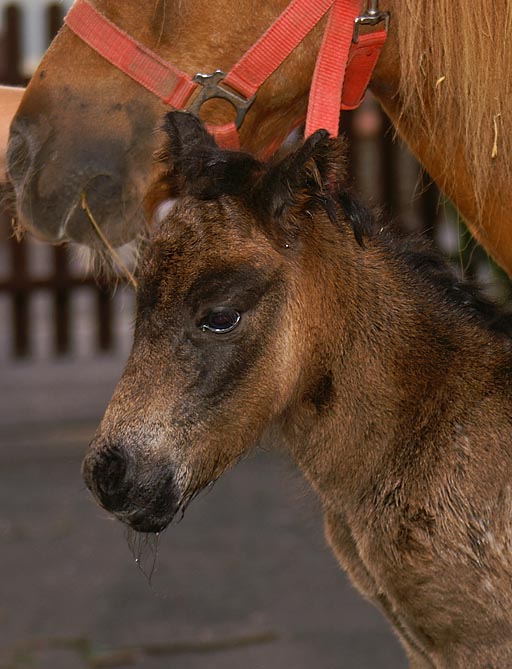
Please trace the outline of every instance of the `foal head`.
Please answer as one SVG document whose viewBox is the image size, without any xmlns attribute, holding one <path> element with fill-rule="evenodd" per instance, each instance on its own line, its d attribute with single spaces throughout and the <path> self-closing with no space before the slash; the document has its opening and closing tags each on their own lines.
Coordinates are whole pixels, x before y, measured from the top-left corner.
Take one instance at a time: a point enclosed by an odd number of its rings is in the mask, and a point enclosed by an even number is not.
<svg viewBox="0 0 512 669">
<path fill-rule="evenodd" d="M 166 117 L 171 165 L 166 180 L 181 194 L 170 214 L 153 230 L 141 263 L 134 344 L 128 363 L 83 466 L 86 483 L 102 505 L 139 531 L 159 531 L 201 489 L 214 480 L 259 440 L 290 406 L 301 400 L 315 381 L 315 351 L 334 290 L 323 272 L 331 253 L 339 253 L 340 237 L 354 238 L 348 226 L 334 224 L 336 207 L 331 191 L 344 169 L 340 143 L 319 130 L 300 149 L 268 167 L 246 154 L 221 151 L 194 116 L 177 112 Z"/>
</svg>

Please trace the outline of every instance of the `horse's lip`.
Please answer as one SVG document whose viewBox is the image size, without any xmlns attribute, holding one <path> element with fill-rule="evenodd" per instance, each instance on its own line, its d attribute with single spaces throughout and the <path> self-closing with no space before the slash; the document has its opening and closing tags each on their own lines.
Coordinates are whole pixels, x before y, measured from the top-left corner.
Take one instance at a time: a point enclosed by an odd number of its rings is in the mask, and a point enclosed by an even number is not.
<svg viewBox="0 0 512 669">
<path fill-rule="evenodd" d="M 69 241 L 61 227 L 56 234 L 48 231 L 44 231 L 34 226 L 29 219 L 21 213 L 17 213 L 19 227 L 26 232 L 39 241 L 56 245 L 63 244 Z"/>
<path fill-rule="evenodd" d="M 38 224 L 31 214 L 34 208 L 26 197 L 17 195 L 17 222 L 20 228 L 39 240 L 43 242 L 55 245 L 67 243 L 76 243 L 96 250 L 105 248 L 105 242 L 99 235 L 87 212 L 83 209 L 78 190 L 71 199 L 72 203 L 62 214 L 43 217 L 45 210 L 40 208 L 38 214 L 39 220 Z M 130 218 L 127 213 L 121 226 L 119 218 L 108 215 L 95 220 L 110 245 L 117 248 L 133 241 L 136 237 L 142 225 L 140 209 L 134 209 Z"/>
</svg>

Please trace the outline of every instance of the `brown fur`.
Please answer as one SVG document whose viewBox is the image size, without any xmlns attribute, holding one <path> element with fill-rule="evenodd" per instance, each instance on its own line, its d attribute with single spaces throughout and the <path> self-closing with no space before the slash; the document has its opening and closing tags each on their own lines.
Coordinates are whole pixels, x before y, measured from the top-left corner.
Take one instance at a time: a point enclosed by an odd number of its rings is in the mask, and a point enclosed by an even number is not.
<svg viewBox="0 0 512 669">
<path fill-rule="evenodd" d="M 327 537 L 338 559 L 361 592 L 385 612 L 399 634 L 414 669 L 503 669 L 512 665 L 512 324 L 454 280 L 446 266 L 417 240 L 401 239 L 388 226 L 372 225 L 372 217 L 357 205 L 332 178 L 343 173 L 342 145 L 319 133 L 282 162 L 265 167 L 247 156 L 244 180 L 237 175 L 245 157 L 217 150 L 193 118 L 175 113 L 169 120 L 173 169 L 182 192 L 176 208 L 154 231 L 142 263 L 134 349 L 84 464 L 85 481 L 103 505 L 137 530 L 158 531 L 204 487 L 217 478 L 270 429 L 290 452 L 319 496 L 324 510 Z M 203 328 L 217 308 L 237 310 L 242 316 L 237 327 L 222 335 Z"/>
<path fill-rule="evenodd" d="M 24 89 L 5 86 L 0 86 L 0 183 L 4 183 L 6 176 L 6 161 L 5 163 L 9 126 L 24 93 Z"/>
</svg>

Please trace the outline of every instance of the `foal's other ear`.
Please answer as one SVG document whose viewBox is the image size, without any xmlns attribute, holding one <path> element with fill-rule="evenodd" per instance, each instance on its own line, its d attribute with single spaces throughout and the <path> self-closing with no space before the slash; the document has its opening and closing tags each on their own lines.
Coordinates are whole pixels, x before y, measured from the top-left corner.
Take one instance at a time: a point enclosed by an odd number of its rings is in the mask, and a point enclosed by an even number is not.
<svg viewBox="0 0 512 669">
<path fill-rule="evenodd" d="M 346 174 L 345 148 L 342 139 L 331 139 L 327 130 L 319 130 L 310 136 L 301 147 L 270 168 L 259 183 L 258 194 L 267 215 L 290 232 L 295 228 L 296 233 L 300 227 L 298 219 L 306 213 L 311 212 L 320 205 L 327 209 L 328 213 L 332 215 L 331 195 L 339 186 Z"/>
</svg>

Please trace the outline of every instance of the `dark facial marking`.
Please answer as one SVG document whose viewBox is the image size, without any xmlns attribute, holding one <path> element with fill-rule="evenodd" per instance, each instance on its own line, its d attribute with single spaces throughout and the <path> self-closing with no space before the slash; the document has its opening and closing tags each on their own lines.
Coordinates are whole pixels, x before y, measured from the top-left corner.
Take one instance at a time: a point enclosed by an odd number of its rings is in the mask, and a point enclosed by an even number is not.
<svg viewBox="0 0 512 669">
<path fill-rule="evenodd" d="M 253 267 L 242 266 L 231 270 L 212 270 L 201 275 L 192 286 L 186 299 L 194 316 L 194 322 L 191 326 L 190 340 L 193 344 L 192 354 L 194 359 L 194 366 L 198 375 L 198 391 L 201 396 L 215 403 L 235 389 L 265 350 L 266 343 L 278 326 L 278 316 L 282 302 L 282 284 L 279 271 L 269 275 Z M 241 315 L 240 323 L 234 331 L 224 335 L 206 331 L 200 327 L 205 313 L 209 309 L 222 306 L 236 309 Z"/>
<path fill-rule="evenodd" d="M 203 411 L 216 405 L 236 390 L 265 350 L 267 343 L 279 325 L 279 315 L 283 300 L 283 284 L 279 270 L 263 270 L 247 264 L 233 267 L 224 266 L 205 271 L 197 277 L 184 296 L 174 292 L 167 294 L 169 288 L 165 280 L 166 272 L 161 270 L 161 262 L 157 261 L 158 272 L 149 271 L 142 277 L 139 286 L 136 330 L 135 339 L 139 342 L 149 341 L 168 351 L 169 360 L 178 361 L 181 371 L 189 386 L 186 392 L 195 399 L 189 403 L 187 411 L 193 413 L 199 405 Z M 214 309 L 233 310 L 240 314 L 240 321 L 232 331 L 218 333 L 202 328 L 208 315 Z"/>
<path fill-rule="evenodd" d="M 269 289 L 277 277 L 269 276 L 262 271 L 247 265 L 234 268 L 223 268 L 206 271 L 197 278 L 188 292 L 185 301 L 191 308 L 194 313 L 200 312 L 202 308 L 217 306 L 231 306 L 241 311 L 246 311 L 254 306 L 258 301 Z"/>
<path fill-rule="evenodd" d="M 315 407 L 318 413 L 322 413 L 329 409 L 333 402 L 334 398 L 334 389 L 332 373 L 330 371 L 319 379 L 309 396 L 309 398 Z"/>
</svg>

